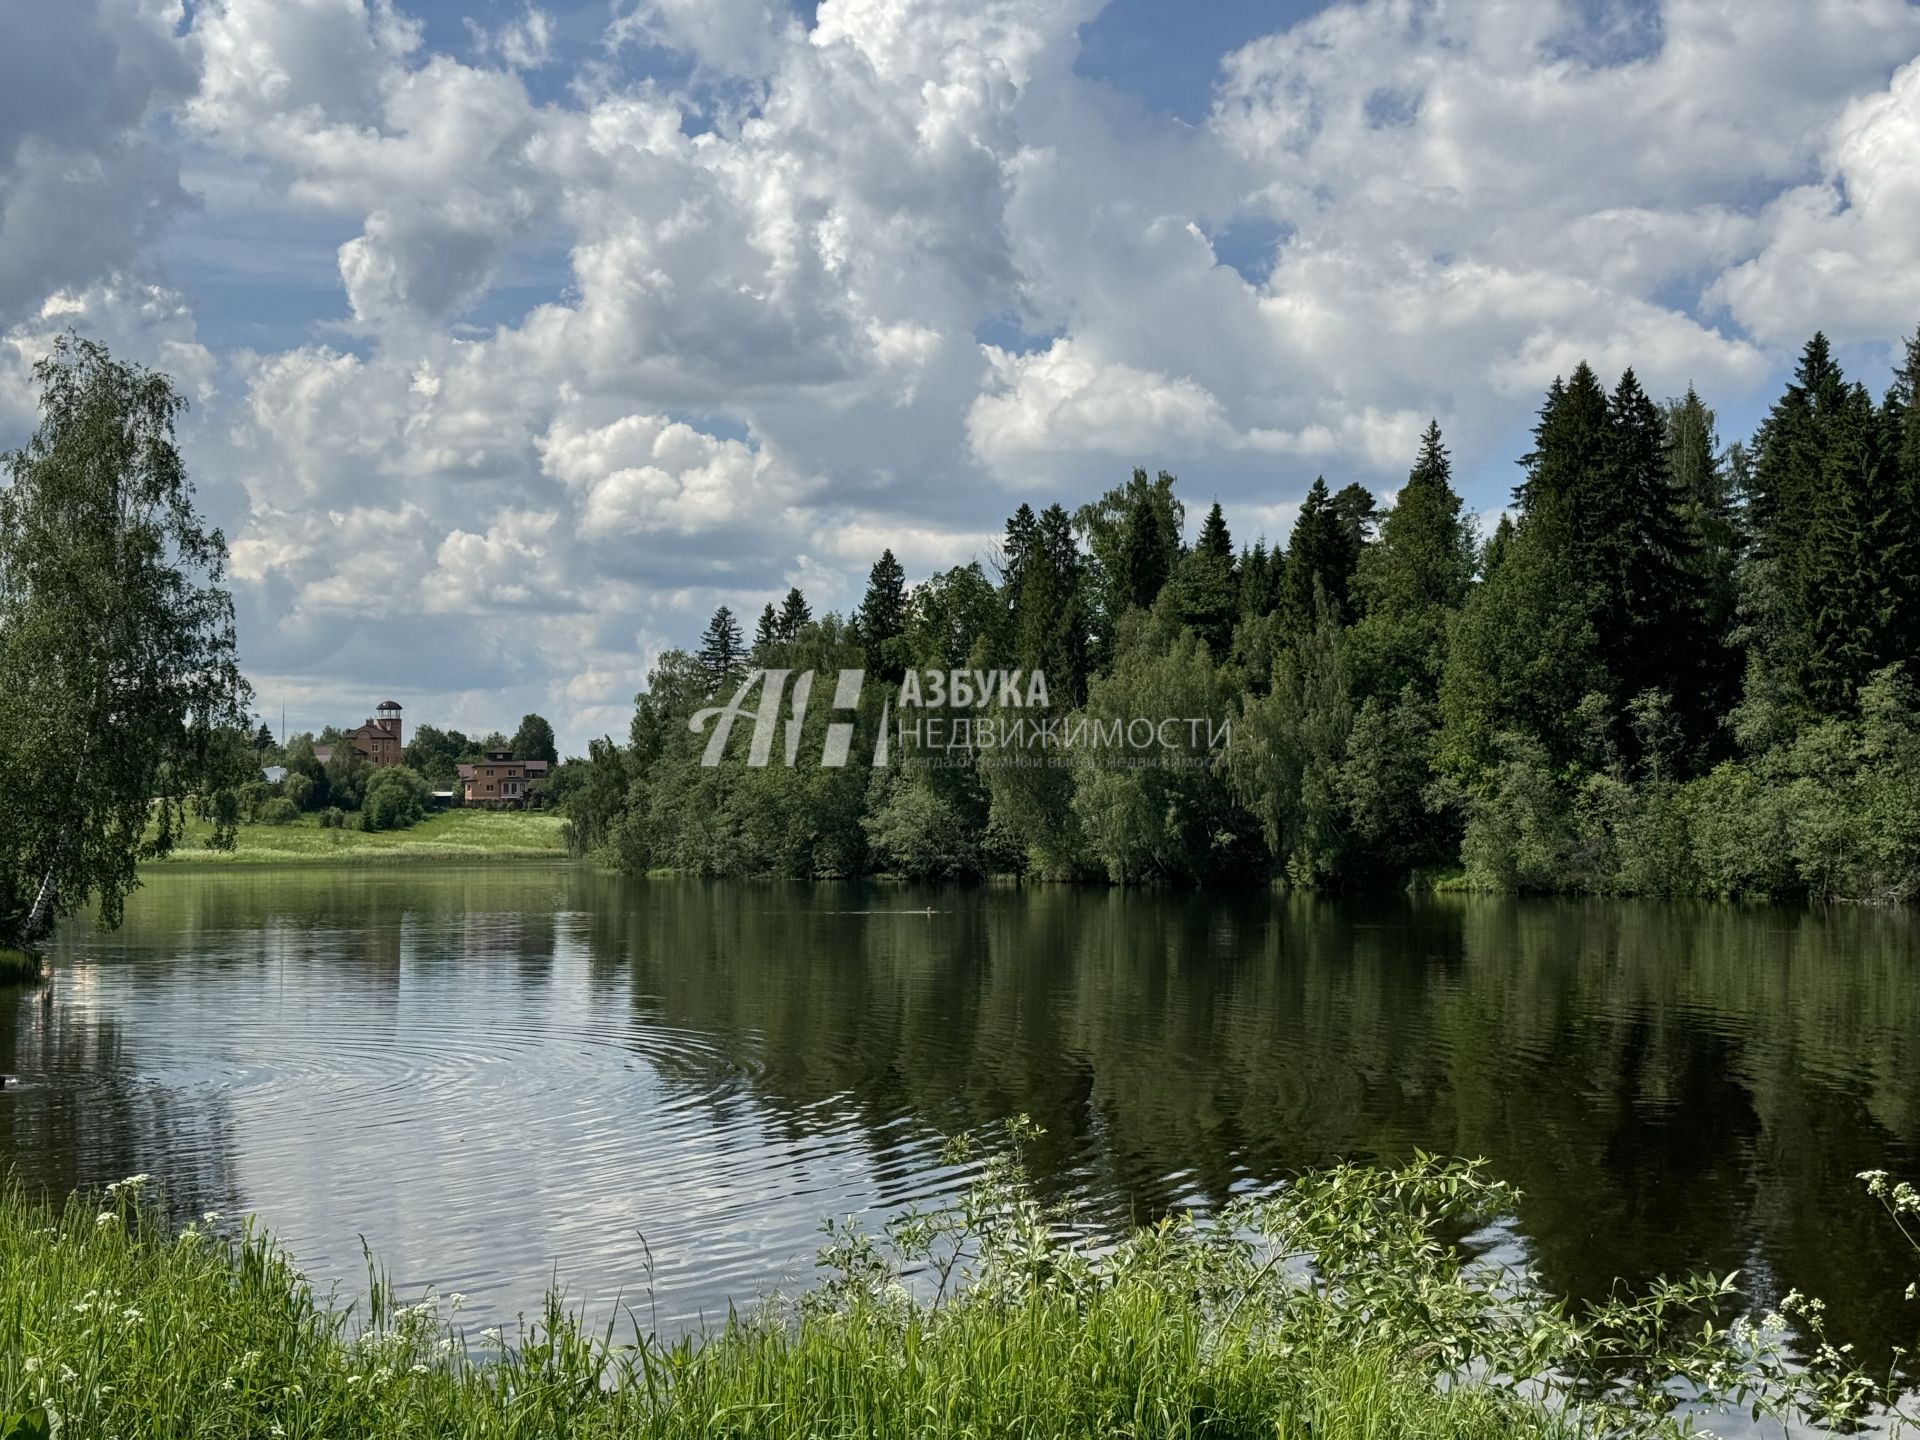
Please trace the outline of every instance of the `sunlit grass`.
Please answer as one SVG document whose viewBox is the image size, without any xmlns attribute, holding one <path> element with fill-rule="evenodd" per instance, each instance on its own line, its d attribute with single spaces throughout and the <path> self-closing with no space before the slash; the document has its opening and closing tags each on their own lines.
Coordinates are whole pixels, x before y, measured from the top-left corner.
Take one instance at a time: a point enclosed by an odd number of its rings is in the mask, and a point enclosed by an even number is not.
<svg viewBox="0 0 1920 1440">
<path fill-rule="evenodd" d="M 1393 1356 L 1301 1339 L 1283 1352 L 1217 1316 L 1146 1269 L 1086 1294 L 1040 1286 L 1017 1298 L 959 1300 L 937 1309 L 863 1295 L 752 1320 L 736 1319 L 704 1339 L 626 1347 L 584 1330 L 555 1303 L 519 1336 L 456 1335 L 448 1323 L 458 1302 L 398 1307 L 380 1285 L 356 1314 L 328 1307 L 277 1249 L 246 1227 L 223 1239 L 214 1220 L 172 1235 L 129 1188 L 50 1211 L 9 1189 L 0 1203 L 0 1411 L 48 1415 L 69 1435 L 163 1437 L 646 1437 L 657 1440 L 775 1437 L 1173 1437 L 1547 1437 L 1568 1433 L 1551 1415 L 1511 1396 L 1467 1386 L 1445 1393 Z"/>
<path fill-rule="evenodd" d="M 211 826 L 196 821 L 165 863 L 202 863 L 232 865 L 329 862 L 352 863 L 406 860 L 556 859 L 565 857 L 564 820 L 555 814 L 502 811 L 452 810 L 430 815 L 408 829 L 376 832 L 322 828 L 312 815 L 288 826 L 242 825 L 233 852 L 206 849 L 205 842 Z"/>
<path fill-rule="evenodd" d="M 28 1417 L 26 1434 L 147 1437 L 469 1437 L 473 1440 L 857 1440 L 1313 1438 L 1317 1440 L 1572 1440 L 1576 1437 L 1680 1437 L 1676 1387 L 1778 1416 L 1825 1395 L 1857 1407 L 1860 1391 L 1809 1386 L 1748 1332 L 1702 1325 L 1699 1306 L 1727 1293 L 1718 1280 L 1664 1286 L 1644 1300 L 1612 1300 L 1583 1320 L 1526 1286 L 1490 1283 L 1437 1234 L 1513 1196 L 1475 1169 L 1422 1158 L 1394 1172 L 1339 1166 L 1213 1221 L 1176 1220 L 1089 1250 L 1032 1197 L 1016 1164 L 990 1158 L 964 1200 L 890 1225 L 882 1238 L 831 1226 L 822 1256 L 832 1278 L 817 1290 L 676 1342 L 586 1330 L 557 1297 L 513 1334 L 458 1332 L 459 1297 L 401 1307 L 378 1277 L 357 1309 L 335 1308 L 258 1232 L 208 1216 L 174 1234 L 134 1181 L 54 1210 L 0 1186 L 0 1435 L 8 1414 Z"/>
</svg>

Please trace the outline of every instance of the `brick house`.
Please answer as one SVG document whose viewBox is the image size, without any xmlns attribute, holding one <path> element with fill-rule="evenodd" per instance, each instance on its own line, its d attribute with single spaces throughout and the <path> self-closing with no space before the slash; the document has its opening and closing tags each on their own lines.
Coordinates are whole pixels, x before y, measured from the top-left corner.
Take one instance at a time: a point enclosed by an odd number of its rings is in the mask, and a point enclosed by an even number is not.
<svg viewBox="0 0 1920 1440">
<path fill-rule="evenodd" d="M 547 776 L 550 765 L 543 759 L 515 759 L 509 750 L 488 750 L 480 761 L 458 765 L 460 804 L 469 807 L 492 808 L 518 808 L 525 805 L 530 784 Z"/>
<path fill-rule="evenodd" d="M 403 742 L 402 707 L 397 701 L 387 700 L 377 705 L 375 716 L 370 718 L 360 727 L 344 732 L 343 740 L 375 768 L 402 764 L 404 746 Z M 330 761 L 337 747 L 329 745 L 315 745 L 315 758 L 323 764 Z"/>
</svg>

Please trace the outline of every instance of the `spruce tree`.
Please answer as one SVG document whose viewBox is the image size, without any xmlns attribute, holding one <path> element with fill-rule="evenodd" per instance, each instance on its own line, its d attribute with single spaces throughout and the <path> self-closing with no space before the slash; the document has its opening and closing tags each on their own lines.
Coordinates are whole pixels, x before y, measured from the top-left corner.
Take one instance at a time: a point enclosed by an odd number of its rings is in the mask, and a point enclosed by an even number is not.
<svg viewBox="0 0 1920 1440">
<path fill-rule="evenodd" d="M 1010 606 L 1018 604 L 1024 563 L 1037 523 L 1031 506 L 1023 502 L 1006 523 L 1000 567 L 1003 592 Z"/>
<path fill-rule="evenodd" d="M 1702 651 L 1696 673 L 1702 715 L 1724 716 L 1736 702 L 1741 671 L 1739 651 L 1734 638 L 1739 594 L 1738 573 L 1742 544 L 1735 476 L 1736 457 L 1721 457 L 1715 429 L 1715 416 L 1690 385 L 1684 397 L 1666 405 L 1663 416 L 1670 474 L 1684 524 L 1694 544 L 1691 566 L 1694 590 L 1699 602 Z"/>
<path fill-rule="evenodd" d="M 802 631 L 812 618 L 810 608 L 801 590 L 794 587 L 789 589 L 781 605 L 776 624 L 776 637 L 784 643 L 790 644 L 797 641 Z"/>
<path fill-rule="evenodd" d="M 1179 548 L 1178 534 L 1170 526 L 1166 509 L 1151 490 L 1143 487 L 1130 498 L 1120 545 L 1120 595 L 1127 606 L 1150 610 L 1170 577 Z"/>
<path fill-rule="evenodd" d="M 760 663 L 770 663 L 776 647 L 780 643 L 779 624 L 773 605 L 769 603 L 765 606 L 756 626 L 752 652 L 753 658 Z"/>
<path fill-rule="evenodd" d="M 1243 551 L 1238 565 L 1240 618 L 1244 620 L 1261 618 L 1271 614 L 1279 606 L 1283 562 L 1279 551 L 1269 551 L 1263 536 L 1256 540 L 1250 550 Z"/>
<path fill-rule="evenodd" d="M 1702 713 L 1699 668 L 1719 664 L 1703 625 L 1697 562 L 1699 549 L 1671 476 L 1664 418 L 1628 368 L 1607 401 L 1611 443 L 1594 499 L 1594 577 L 1600 587 L 1602 610 L 1595 618 L 1604 658 L 1616 682 L 1615 697 L 1623 715 L 1628 701 L 1649 689 L 1659 689 L 1680 703 L 1698 733 L 1711 718 Z"/>
<path fill-rule="evenodd" d="M 1749 505 L 1753 558 L 1747 569 L 1743 604 L 1754 616 L 1749 696 L 1765 695 L 1785 711 L 1788 727 L 1845 706 L 1876 667 L 1911 657 L 1914 616 L 1911 573 L 1915 543 L 1914 488 L 1905 464 L 1911 422 L 1902 389 L 1911 385 L 1911 366 L 1902 366 L 1886 405 L 1876 410 L 1862 387 L 1847 384 L 1824 336 L 1817 333 L 1804 349 L 1793 379 L 1756 435 Z"/>
<path fill-rule="evenodd" d="M 1436 421 L 1425 432 L 1418 457 L 1394 505 L 1380 523 L 1378 542 L 1364 555 L 1356 575 L 1356 592 L 1366 612 L 1400 616 L 1457 608 L 1464 599 L 1475 567 L 1470 527 L 1462 517 L 1462 499 L 1451 487 L 1450 459 Z"/>
<path fill-rule="evenodd" d="M 906 627 L 906 588 L 904 572 L 889 547 L 870 570 L 867 589 L 857 615 L 859 633 L 866 650 L 868 668 L 888 679 L 897 681 L 904 672 L 905 666 L 898 642 Z"/>
<path fill-rule="evenodd" d="M 1046 675 L 1051 699 L 1056 708 L 1082 702 L 1086 694 L 1089 642 L 1084 570 L 1066 510 L 1055 503 L 1040 515 L 1032 528 L 1021 570 L 1021 587 L 1013 618 L 1016 667 L 1031 672 L 1037 669 Z"/>
<path fill-rule="evenodd" d="M 739 624 L 728 606 L 722 605 L 716 609 L 701 638 L 697 662 L 710 695 L 720 691 L 737 677 L 742 668 L 742 637 Z"/>
<path fill-rule="evenodd" d="M 1240 600 L 1231 538 L 1219 502 L 1213 503 L 1194 548 L 1180 560 L 1173 581 L 1176 602 L 1182 623 L 1200 635 L 1217 663 L 1230 653 Z"/>
<path fill-rule="evenodd" d="M 1353 530 L 1354 506 L 1336 507 L 1323 478 L 1316 478 L 1296 519 L 1285 558 L 1280 609 L 1287 634 L 1302 636 L 1317 622 L 1315 587 L 1322 593 L 1336 620 L 1343 624 L 1348 615 L 1350 582 L 1358 556 Z"/>
<path fill-rule="evenodd" d="M 1395 503 L 1379 524 L 1379 539 L 1362 553 L 1354 578 L 1354 599 L 1363 616 L 1354 644 L 1356 681 L 1364 695 L 1380 695 L 1390 702 L 1412 683 L 1421 697 L 1431 701 L 1437 690 L 1450 617 L 1465 600 L 1475 564 L 1471 528 L 1461 515 L 1462 501 L 1450 484 L 1450 461 L 1436 421 L 1423 435 L 1421 451 Z"/>
</svg>

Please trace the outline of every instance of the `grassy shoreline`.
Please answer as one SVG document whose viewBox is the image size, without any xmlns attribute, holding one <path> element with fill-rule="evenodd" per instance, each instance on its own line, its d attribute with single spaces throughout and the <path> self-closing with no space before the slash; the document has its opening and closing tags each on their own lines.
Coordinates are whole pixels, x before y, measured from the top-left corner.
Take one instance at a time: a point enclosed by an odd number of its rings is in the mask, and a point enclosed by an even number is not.
<svg viewBox="0 0 1920 1440">
<path fill-rule="evenodd" d="M 1173 1220 L 1092 1249 L 1074 1243 L 1006 1159 L 987 1159 L 973 1191 L 944 1209 L 910 1215 L 873 1237 L 841 1224 L 827 1227 L 825 1285 L 683 1341 L 586 1329 L 556 1295 L 513 1339 L 456 1330 L 457 1296 L 402 1306 L 379 1276 L 357 1308 L 337 1309 L 249 1222 L 235 1231 L 212 1216 L 173 1233 L 135 1180 L 52 1207 L 0 1186 L 0 1436 L 274 1437 L 501 1440 L 932 1440 L 1314 1436 L 1330 1440 L 1563 1440 L 1684 1435 L 1675 1384 L 1718 1406 L 1812 1415 L 1837 1394 L 1857 1411 L 1863 1391 L 1823 1392 L 1744 1335 L 1701 1320 L 1732 1281 L 1689 1282 L 1576 1321 L 1547 1296 L 1491 1288 L 1440 1234 L 1511 1202 L 1512 1192 L 1467 1167 L 1424 1158 L 1393 1172 L 1338 1166 L 1212 1221 Z"/>
<path fill-rule="evenodd" d="M 375 832 L 322 828 L 311 815 L 290 826 L 244 825 L 239 829 L 233 851 L 212 850 L 204 845 L 211 826 L 196 821 L 170 855 L 152 864 L 163 866 L 200 865 L 227 867 L 240 866 L 391 863 L 413 861 L 469 861 L 562 860 L 567 858 L 563 819 L 555 814 L 502 811 L 453 810 L 431 814 L 407 829 Z"/>
</svg>

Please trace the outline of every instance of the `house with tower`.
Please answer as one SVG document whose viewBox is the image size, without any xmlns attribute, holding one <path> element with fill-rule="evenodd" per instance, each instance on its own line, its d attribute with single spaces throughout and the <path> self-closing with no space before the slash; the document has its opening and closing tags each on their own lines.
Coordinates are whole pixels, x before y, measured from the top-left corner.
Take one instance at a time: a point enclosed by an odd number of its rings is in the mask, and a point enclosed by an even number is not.
<svg viewBox="0 0 1920 1440">
<path fill-rule="evenodd" d="M 402 707 L 397 701 L 384 700 L 376 708 L 375 715 L 360 726 L 344 732 L 343 741 L 375 768 L 401 764 L 404 749 Z M 315 758 L 324 764 L 331 760 L 337 747 L 330 745 L 315 745 L 314 750 Z"/>
</svg>

